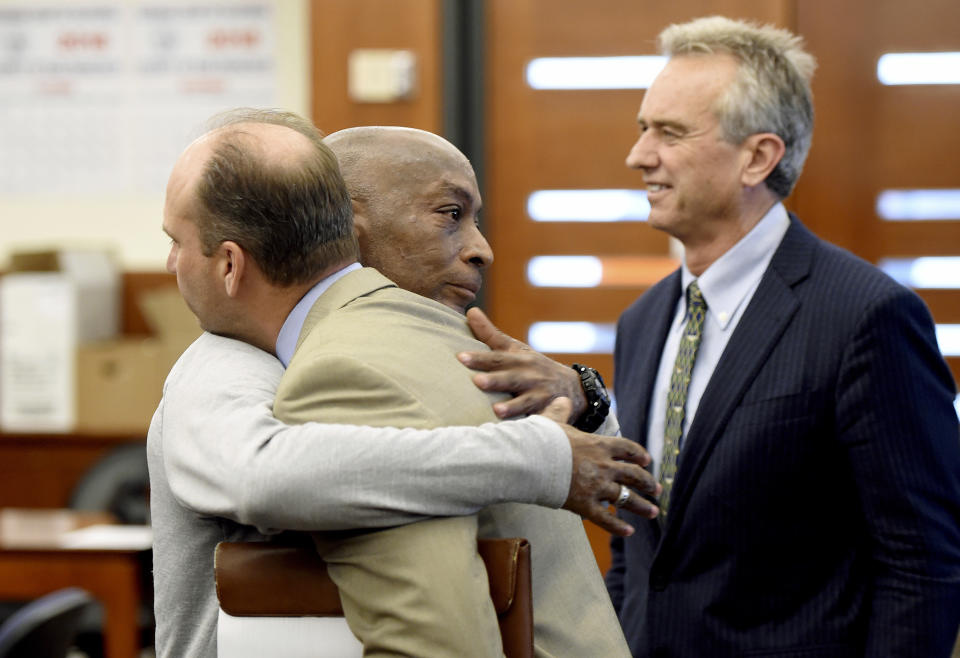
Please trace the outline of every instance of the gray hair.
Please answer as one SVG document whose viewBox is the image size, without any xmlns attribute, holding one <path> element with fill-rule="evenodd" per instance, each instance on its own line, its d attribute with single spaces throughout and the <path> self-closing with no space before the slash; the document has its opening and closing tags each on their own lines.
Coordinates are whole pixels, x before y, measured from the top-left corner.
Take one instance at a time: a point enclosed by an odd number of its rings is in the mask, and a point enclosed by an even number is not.
<svg viewBox="0 0 960 658">
<path fill-rule="evenodd" d="M 660 51 L 667 56 L 725 54 L 733 56 L 739 63 L 736 79 L 719 99 L 715 111 L 727 141 L 738 144 L 752 134 L 767 132 L 777 134 L 786 143 L 784 156 L 765 181 L 769 188 L 782 199 L 790 194 L 801 172 L 811 143 L 814 117 L 810 80 L 816 67 L 815 58 L 803 50 L 802 39 L 783 29 L 715 16 L 669 26 L 659 34 Z"/>
</svg>

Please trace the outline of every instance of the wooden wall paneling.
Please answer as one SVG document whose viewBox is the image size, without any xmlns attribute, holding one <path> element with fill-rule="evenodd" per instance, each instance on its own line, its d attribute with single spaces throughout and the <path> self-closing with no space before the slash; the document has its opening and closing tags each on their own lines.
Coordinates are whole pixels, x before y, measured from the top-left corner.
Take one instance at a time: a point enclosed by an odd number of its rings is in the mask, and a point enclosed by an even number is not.
<svg viewBox="0 0 960 658">
<path fill-rule="evenodd" d="M 960 132 L 957 128 L 957 114 L 960 107 L 960 85 L 883 86 L 875 81 L 878 88 L 877 103 L 869 110 L 876 115 L 878 158 L 876 164 L 876 183 L 882 187 L 938 187 L 955 186 L 957 182 L 956 174 L 960 164 L 957 155 L 960 150 Z M 887 47 L 892 51 L 904 51 L 908 46 L 892 43 Z M 886 48 L 876 48 L 874 52 L 874 64 L 876 59 Z M 953 49 L 960 50 L 960 32 Z M 876 80 L 873 67 L 868 72 Z M 832 62 L 825 62 L 823 66 L 831 66 Z"/>
<path fill-rule="evenodd" d="M 873 228 L 877 235 L 878 256 L 943 256 L 960 255 L 960 221 L 941 222 L 929 221 L 897 222 L 883 222 L 876 220 Z M 960 188 L 960 177 L 953 186 Z M 960 306 L 960 298 L 956 302 Z"/>
<path fill-rule="evenodd" d="M 814 82 L 817 122 L 812 152 L 798 191 L 798 205 L 802 219 L 820 235 L 874 262 L 886 257 L 960 256 L 960 221 L 884 221 L 877 216 L 876 197 L 884 189 L 960 188 L 960 132 L 956 128 L 956 118 L 960 113 L 960 85 L 883 86 L 876 78 L 877 59 L 886 52 L 960 51 L 960 5 L 951 0 L 927 0 L 909 5 L 892 0 L 850 0 L 842 4 L 816 0 L 798 4 L 798 26 L 820 63 Z M 960 322 L 960 290 L 919 290 L 939 324 Z M 960 358 L 947 358 L 956 381 L 960 372 Z"/>
<path fill-rule="evenodd" d="M 817 57 L 818 65 L 812 82 L 815 108 L 815 127 L 812 147 L 793 199 L 793 204 L 803 222 L 821 237 L 846 248 L 869 260 L 875 260 L 878 251 L 872 194 L 878 146 L 874 138 L 876 131 L 876 117 L 872 110 L 877 104 L 878 87 L 864 71 L 870 71 L 875 64 L 875 54 L 863 47 L 862 34 L 873 30 L 871 16 L 864 15 L 863 2 L 855 1 L 833 4 L 800 2 L 797 11 L 797 30 L 803 37 L 809 51 Z M 858 39 L 850 38 L 851 25 L 857 25 Z"/>
<path fill-rule="evenodd" d="M 581 253 L 584 245 L 603 241 L 597 250 L 621 253 L 637 240 L 656 244 L 658 237 L 645 226 L 632 223 L 609 226 L 577 224 L 535 224 L 526 215 L 526 197 L 535 189 L 590 187 L 639 187 L 639 180 L 622 165 L 636 132 L 634 117 L 640 96 L 633 91 L 587 92 L 534 91 L 526 86 L 524 75 L 526 62 L 536 56 L 633 54 L 653 51 L 651 44 L 642 45 L 644 35 L 628 28 L 622 12 L 638 17 L 641 12 L 626 2 L 605 2 L 586 7 L 578 3 L 502 2 L 488 2 L 487 174 L 486 203 L 487 231 L 497 258 L 488 277 L 489 308 L 496 322 L 510 333 L 523 336 L 531 318 L 523 311 L 542 292 L 526 283 L 525 270 L 527 258 L 536 253 Z M 566 290 L 567 302 L 562 307 L 568 311 L 583 294 Z"/>
<path fill-rule="evenodd" d="M 528 284 L 524 285 L 530 288 L 528 305 L 523 311 L 535 320 L 554 321 L 562 321 L 582 317 L 597 322 L 616 322 L 621 312 L 635 300 L 637 287 L 607 288 L 596 288 L 579 294 L 576 308 L 571 309 L 569 303 L 571 292 L 569 288 L 534 288 Z"/>
<path fill-rule="evenodd" d="M 934 317 L 943 323 L 960 324 L 960 303 L 957 303 L 957 291 L 948 289 L 927 289 L 917 291 L 929 308 Z"/>
<path fill-rule="evenodd" d="M 960 188 L 960 132 L 957 128 L 957 118 L 960 114 L 960 85 L 906 86 L 882 88 L 876 109 L 878 133 L 875 137 L 878 152 L 874 167 L 875 174 L 873 196 L 885 189 L 913 189 Z M 960 221 L 888 222 L 877 219 L 879 255 L 960 255 Z M 888 47 L 892 50 L 902 51 L 911 46 L 895 42 Z M 953 49 L 960 50 L 960 32 L 954 40 Z M 960 306 L 960 295 L 955 301 Z"/>
<path fill-rule="evenodd" d="M 941 223 L 901 224 L 882 222 L 876 217 L 875 198 L 880 189 L 960 187 L 960 163 L 955 155 L 960 146 L 955 117 L 960 109 L 960 88 L 953 86 L 924 86 L 884 87 L 876 78 L 876 61 L 882 53 L 960 49 L 960 34 L 955 30 L 960 18 L 960 4 L 933 0 L 909 6 L 893 1 L 853 0 L 840 4 L 818 0 L 798 4 L 798 28 L 820 63 L 813 83 L 817 116 L 813 147 L 797 192 L 797 205 L 805 222 L 822 236 L 874 262 L 884 254 L 958 251 L 956 227 Z M 850 26 L 856 26 L 857 38 L 850 38 Z"/>
<path fill-rule="evenodd" d="M 75 485 L 91 466 L 115 446 L 134 440 L 128 437 L 86 437 L 70 435 L 20 435 L 0 434 L 0 507 L 29 507 L 52 508 L 66 507 Z"/>
<path fill-rule="evenodd" d="M 311 85 L 312 117 L 317 126 L 327 133 L 354 126 L 367 125 L 395 125 L 415 127 L 437 133 L 442 133 L 441 90 L 441 0 L 311 0 Z M 347 65 L 349 52 L 357 48 L 404 49 L 413 51 L 417 59 L 418 89 L 415 97 L 410 100 L 386 103 L 360 103 L 350 100 L 347 91 Z"/>
</svg>

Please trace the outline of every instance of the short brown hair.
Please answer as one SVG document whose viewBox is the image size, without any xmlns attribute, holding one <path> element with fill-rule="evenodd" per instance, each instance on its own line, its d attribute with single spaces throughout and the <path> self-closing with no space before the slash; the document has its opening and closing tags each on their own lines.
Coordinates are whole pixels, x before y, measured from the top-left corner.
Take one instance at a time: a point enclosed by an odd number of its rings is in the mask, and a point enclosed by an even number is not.
<svg viewBox="0 0 960 658">
<path fill-rule="evenodd" d="M 358 257 L 358 248 L 353 229 L 351 202 L 335 156 L 323 142 L 323 135 L 312 123 L 293 113 L 283 111 L 242 108 L 217 115 L 209 123 L 209 132 L 216 132 L 213 151 L 197 184 L 196 193 L 202 209 L 197 222 L 203 250 L 209 257 L 223 241 L 234 241 L 249 253 L 271 283 L 283 286 L 309 282 L 330 265 Z M 243 124 L 277 124 L 305 135 L 311 146 L 303 157 L 280 162 L 270 158 L 263 141 L 243 129 Z"/>
</svg>

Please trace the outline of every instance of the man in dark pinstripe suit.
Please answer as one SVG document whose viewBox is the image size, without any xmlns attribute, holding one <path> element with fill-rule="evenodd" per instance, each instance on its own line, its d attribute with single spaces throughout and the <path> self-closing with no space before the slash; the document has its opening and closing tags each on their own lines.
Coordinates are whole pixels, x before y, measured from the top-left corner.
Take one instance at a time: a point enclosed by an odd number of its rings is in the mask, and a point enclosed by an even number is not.
<svg viewBox="0 0 960 658">
<path fill-rule="evenodd" d="M 660 498 L 661 518 L 651 521 L 620 512 L 637 530 L 633 536 L 613 539 L 613 566 L 606 579 L 634 656 L 784 656 L 811 658 L 862 656 L 948 657 L 960 622 L 960 439 L 954 407 L 955 384 L 937 348 L 931 316 L 919 298 L 865 262 L 815 237 L 781 205 L 798 177 L 810 143 L 813 113 L 809 81 L 815 65 L 796 37 L 784 31 L 714 17 L 668 28 L 659 36 L 668 64 L 644 96 L 638 117 L 640 135 L 626 162 L 642 172 L 651 206 L 649 224 L 679 239 L 686 249 L 682 268 L 649 290 L 623 314 L 618 327 L 615 386 L 623 435 L 637 438 L 654 457 L 654 470 L 670 499 Z M 694 344 L 691 369 L 689 349 L 677 360 L 681 341 Z"/>
</svg>

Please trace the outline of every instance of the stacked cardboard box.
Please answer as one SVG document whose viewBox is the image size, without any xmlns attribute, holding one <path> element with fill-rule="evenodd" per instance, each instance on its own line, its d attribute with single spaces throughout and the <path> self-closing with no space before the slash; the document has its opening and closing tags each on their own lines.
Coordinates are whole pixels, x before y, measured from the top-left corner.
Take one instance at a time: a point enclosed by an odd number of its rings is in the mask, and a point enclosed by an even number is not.
<svg viewBox="0 0 960 658">
<path fill-rule="evenodd" d="M 175 286 L 145 293 L 138 301 L 154 335 L 147 337 L 120 337 L 120 275 L 108 251 L 63 251 L 17 254 L 11 258 L 11 270 L 0 279 L 0 430 L 11 432 L 63 432 L 144 434 L 162 393 L 162 385 L 167 372 L 181 352 L 200 332 L 197 322 L 180 297 Z"/>
<path fill-rule="evenodd" d="M 201 333 L 197 321 L 184 302 L 175 286 L 146 292 L 137 301 L 153 332 L 150 338 L 123 338 L 79 345 L 76 356 L 76 431 L 88 433 L 116 433 L 145 434 L 152 416 L 161 398 L 163 383 L 169 370 L 183 351 Z"/>
</svg>

